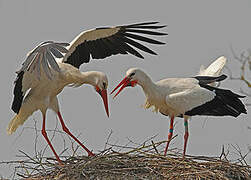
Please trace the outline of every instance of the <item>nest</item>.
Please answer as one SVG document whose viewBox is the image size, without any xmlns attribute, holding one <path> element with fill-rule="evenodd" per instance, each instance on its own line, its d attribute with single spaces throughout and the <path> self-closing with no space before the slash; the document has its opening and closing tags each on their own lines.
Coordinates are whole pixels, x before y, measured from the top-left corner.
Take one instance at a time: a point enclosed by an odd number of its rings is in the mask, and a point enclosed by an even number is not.
<svg viewBox="0 0 251 180">
<path fill-rule="evenodd" d="M 196 156 L 187 156 L 183 159 L 181 154 L 169 152 L 168 156 L 164 156 L 158 151 L 158 147 L 166 141 L 155 143 L 152 142 L 150 145 L 143 145 L 125 152 L 118 152 L 113 150 L 113 148 L 109 148 L 98 154 L 94 157 L 81 156 L 65 157 L 64 164 L 63 166 L 58 165 L 53 159 L 49 158 L 44 159 L 43 161 L 37 162 L 33 159 L 20 162 L 19 169 L 22 168 L 24 173 L 16 173 L 25 179 L 33 180 L 40 179 L 72 180 L 89 179 L 190 179 L 196 179 L 201 180 L 207 179 L 242 180 L 251 179 L 251 166 L 247 165 L 242 165 L 228 161 L 225 157 L 224 159 L 214 157 Z M 32 169 L 32 174 L 27 172 Z M 30 164 L 33 164 L 32 168 Z"/>
</svg>

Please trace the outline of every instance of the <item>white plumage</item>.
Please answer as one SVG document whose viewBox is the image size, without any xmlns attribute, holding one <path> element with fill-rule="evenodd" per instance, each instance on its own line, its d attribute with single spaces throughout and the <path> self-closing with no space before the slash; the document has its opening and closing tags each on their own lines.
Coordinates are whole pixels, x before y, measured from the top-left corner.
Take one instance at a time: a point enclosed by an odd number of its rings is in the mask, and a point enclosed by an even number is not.
<svg viewBox="0 0 251 180">
<path fill-rule="evenodd" d="M 14 93 L 14 98 L 12 106 L 12 110 L 17 113 L 10 123 L 7 129 L 8 134 L 12 134 L 19 126 L 23 124 L 30 115 L 37 110 L 41 110 L 43 117 L 43 122 L 42 133 L 57 159 L 59 163 L 62 163 L 50 142 L 45 131 L 46 110 L 49 108 L 57 113 L 63 129 L 67 133 L 85 149 L 91 156 L 95 155 L 89 150 L 74 136 L 73 136 L 64 123 L 60 112 L 58 103 L 57 96 L 63 89 L 65 86 L 70 85 L 77 87 L 83 84 L 91 84 L 102 97 L 107 115 L 109 116 L 107 94 L 108 79 L 104 73 L 95 71 L 84 72 L 80 72 L 78 68 L 84 63 L 89 63 L 90 58 L 97 59 L 103 59 L 109 56 L 119 54 L 131 54 L 143 59 L 143 57 L 134 47 L 151 54 L 157 54 L 145 46 L 133 40 L 138 40 L 153 44 L 166 44 L 159 41 L 142 36 L 142 34 L 161 36 L 167 34 L 153 31 L 151 30 L 166 27 L 164 26 L 154 25 L 158 22 L 148 22 L 115 27 L 99 28 L 80 33 L 70 44 L 66 43 L 58 43 L 51 41 L 44 42 L 39 45 L 33 50 L 29 52 L 26 59 L 22 65 L 22 67 L 17 73 L 17 78 L 15 82 Z"/>
<path fill-rule="evenodd" d="M 156 111 L 168 116 L 170 116 L 171 120 L 167 144 L 164 155 L 166 155 L 167 151 L 173 132 L 173 123 L 174 117 L 184 117 L 185 133 L 185 139 L 183 156 L 185 156 L 187 140 L 188 138 L 188 121 L 189 116 L 202 115 L 223 116 L 228 115 L 236 117 L 242 113 L 246 113 L 245 105 L 238 99 L 243 97 L 228 90 L 220 89 L 212 86 L 217 82 L 224 80 L 227 77 L 224 75 L 218 76 L 221 72 L 226 62 L 226 57 L 220 57 L 207 68 L 201 70 L 198 76 L 187 78 L 169 78 L 161 80 L 155 83 L 151 79 L 145 72 L 137 68 L 131 68 L 126 72 L 126 76 L 112 92 L 113 93 L 117 88 L 121 87 L 114 97 L 118 95 L 126 86 L 131 86 L 133 87 L 137 84 L 141 86 L 146 96 L 145 108 L 149 108 L 153 106 Z"/>
<path fill-rule="evenodd" d="M 206 68 L 202 65 L 200 69 L 200 72 L 197 74 L 202 76 L 204 75 L 205 76 L 216 76 L 220 75 L 221 72 L 226 63 L 226 57 L 222 56 L 218 58 Z"/>
<path fill-rule="evenodd" d="M 210 101 L 213 100 L 216 94 L 213 92 L 202 88 L 198 85 L 198 81 L 196 82 L 190 82 L 194 80 L 186 79 L 184 79 L 183 83 L 187 83 L 193 84 L 193 87 L 190 87 L 188 90 L 187 88 L 183 90 L 180 92 L 173 93 L 166 96 L 166 104 L 168 104 L 175 110 L 172 114 L 174 115 L 185 114 L 185 112 L 189 111 L 198 106 L 205 104 L 205 103 Z M 178 80 L 177 79 L 176 83 L 182 83 Z"/>
</svg>

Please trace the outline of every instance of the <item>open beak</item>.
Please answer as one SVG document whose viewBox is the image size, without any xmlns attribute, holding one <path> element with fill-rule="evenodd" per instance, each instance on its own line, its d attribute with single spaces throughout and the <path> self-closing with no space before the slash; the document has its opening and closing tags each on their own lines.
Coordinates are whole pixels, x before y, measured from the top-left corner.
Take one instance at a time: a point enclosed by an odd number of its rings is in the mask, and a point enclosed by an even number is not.
<svg viewBox="0 0 251 180">
<path fill-rule="evenodd" d="M 109 116 L 108 102 L 107 97 L 107 90 L 106 89 L 102 90 L 98 91 L 98 92 L 101 96 L 104 104 L 105 110 L 107 114 L 108 118 Z"/>
<path fill-rule="evenodd" d="M 137 83 L 137 81 L 131 81 L 131 79 L 126 76 L 113 90 L 111 93 L 111 94 L 115 91 L 121 86 L 121 87 L 118 91 L 114 96 L 113 98 L 115 98 L 125 87 L 130 86 L 134 87 Z"/>
</svg>

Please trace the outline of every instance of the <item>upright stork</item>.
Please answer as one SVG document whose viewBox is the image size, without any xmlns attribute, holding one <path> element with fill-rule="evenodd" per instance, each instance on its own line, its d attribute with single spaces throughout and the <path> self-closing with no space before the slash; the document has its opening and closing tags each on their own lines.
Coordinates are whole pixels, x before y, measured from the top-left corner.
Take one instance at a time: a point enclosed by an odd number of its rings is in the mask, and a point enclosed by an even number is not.
<svg viewBox="0 0 251 180">
<path fill-rule="evenodd" d="M 92 71 L 86 72 L 80 72 L 79 68 L 81 64 L 90 62 L 90 59 L 103 59 L 111 55 L 124 54 L 131 54 L 140 58 L 144 58 L 134 47 L 151 54 L 156 55 L 154 51 L 134 40 L 138 40 L 152 44 L 166 44 L 142 35 L 157 36 L 166 35 L 166 33 L 158 32 L 153 30 L 165 27 L 161 25 L 157 25 L 157 22 L 147 22 L 121 26 L 98 28 L 82 32 L 70 43 L 59 43 L 51 41 L 44 42 L 39 45 L 29 53 L 21 68 L 17 73 L 17 77 L 15 81 L 14 94 L 14 99 L 12 105 L 12 109 L 16 114 L 9 124 L 7 130 L 8 134 L 12 134 L 35 111 L 40 110 L 43 116 L 42 133 L 54 154 L 58 162 L 62 163 L 47 136 L 45 125 L 46 113 L 47 109 L 49 108 L 56 112 L 59 118 L 63 130 L 68 134 L 87 151 L 89 156 L 95 155 L 83 145 L 69 130 L 66 126 L 62 118 L 59 108 L 57 96 L 63 89 L 66 85 L 80 86 L 84 84 L 89 84 L 93 86 L 96 91 L 101 95 L 107 116 L 109 117 L 107 94 L 108 80 L 106 76 L 103 72 Z"/>
<path fill-rule="evenodd" d="M 199 75 L 187 78 L 169 78 L 161 80 L 155 83 L 146 73 L 138 68 L 132 68 L 127 71 L 125 77 L 112 92 L 112 93 L 121 87 L 115 95 L 115 98 L 125 87 L 129 86 L 133 87 L 137 85 L 137 84 L 141 86 L 146 96 L 145 108 L 149 108 L 153 106 L 156 112 L 160 112 L 162 114 L 170 117 L 170 125 L 167 144 L 164 153 L 166 155 L 173 133 L 173 125 L 175 117 L 183 117 L 185 129 L 184 142 L 183 157 L 185 156 L 188 137 L 189 136 L 188 129 L 188 117 L 197 115 L 218 116 L 231 116 L 236 117 L 243 113 L 247 113 L 244 105 L 239 98 L 243 98 L 243 96 L 233 93 L 232 91 L 215 87 L 216 83 L 223 80 L 228 76 L 224 75 L 219 76 L 219 75 L 226 61 L 226 57 L 220 57 L 207 68 L 201 68 Z"/>
</svg>

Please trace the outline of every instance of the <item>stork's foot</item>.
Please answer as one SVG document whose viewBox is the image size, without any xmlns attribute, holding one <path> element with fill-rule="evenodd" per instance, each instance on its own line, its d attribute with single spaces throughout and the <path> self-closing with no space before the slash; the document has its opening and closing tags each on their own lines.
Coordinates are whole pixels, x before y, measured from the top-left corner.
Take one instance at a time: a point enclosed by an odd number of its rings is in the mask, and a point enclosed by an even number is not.
<svg viewBox="0 0 251 180">
<path fill-rule="evenodd" d="M 185 154 L 183 154 L 182 159 L 183 161 L 185 158 Z"/>
<path fill-rule="evenodd" d="M 58 162 L 60 166 L 63 166 L 64 164 L 59 158 Z"/>
<path fill-rule="evenodd" d="M 172 116 L 170 120 L 170 126 L 169 131 L 167 144 L 164 152 L 164 156 L 166 156 L 169 145 L 172 139 L 173 131 L 174 116 Z"/>
<path fill-rule="evenodd" d="M 62 167 L 65 165 L 60 159 L 60 163 L 59 161 L 58 164 L 61 168 Z"/>
<path fill-rule="evenodd" d="M 167 151 L 169 146 L 170 140 L 169 141 L 168 139 L 167 144 L 164 152 L 164 156 L 168 155 L 167 154 Z M 169 135 L 168 138 L 169 139 Z M 171 137 L 170 138 L 171 140 Z"/>
<path fill-rule="evenodd" d="M 60 166 L 61 167 L 65 165 L 65 163 L 61 162 L 63 161 L 59 159 L 59 156 L 58 158 L 54 159 L 56 158 L 47 158 L 47 160 L 54 160 L 55 161 L 55 165 Z"/>
<path fill-rule="evenodd" d="M 88 153 L 88 157 L 94 157 L 95 155 L 95 154 L 89 151 Z"/>
</svg>

